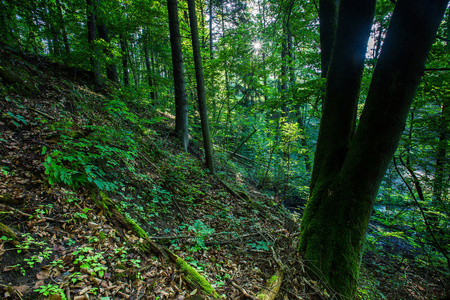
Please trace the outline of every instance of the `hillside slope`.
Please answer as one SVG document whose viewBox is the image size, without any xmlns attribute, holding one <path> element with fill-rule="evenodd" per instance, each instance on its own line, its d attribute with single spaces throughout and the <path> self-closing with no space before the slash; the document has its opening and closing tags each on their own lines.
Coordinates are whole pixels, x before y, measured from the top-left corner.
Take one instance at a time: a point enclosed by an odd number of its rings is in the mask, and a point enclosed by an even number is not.
<svg viewBox="0 0 450 300">
<path fill-rule="evenodd" d="M 0 51 L 0 133 L 0 194 L 1 226 L 0 263 L 0 294 L 8 299 L 28 299 L 43 298 L 55 294 L 51 299 L 86 299 L 99 297 L 141 299 L 184 299 L 207 293 L 190 281 L 184 270 L 162 255 L 145 247 L 146 234 L 162 249 L 166 247 L 197 269 L 223 298 L 235 299 L 246 293 L 257 295 L 279 267 L 277 256 L 284 252 L 283 259 L 290 257 L 290 265 L 297 265 L 292 236 L 297 234 L 297 225 L 270 199 L 235 182 L 229 177 L 224 181 L 208 173 L 194 156 L 181 152 L 170 133 L 173 117 L 156 109 L 136 95 L 123 92 L 111 85 L 95 92 L 88 72 L 52 63 L 44 57 L 18 52 L 2 44 Z M 312 289 L 296 290 L 303 285 L 299 284 L 289 292 L 300 294 Z"/>
<path fill-rule="evenodd" d="M 291 215 L 272 199 L 255 190 L 238 175 L 219 165 L 218 177 L 209 174 L 197 157 L 202 157 L 201 150 L 195 150 L 195 155 L 183 153 L 171 133 L 175 117 L 151 105 L 138 91 L 124 91 L 111 84 L 100 89 L 93 86 L 89 72 L 51 62 L 45 57 L 19 52 L 5 45 L 0 46 L 0 299 L 199 299 L 219 296 L 225 299 L 251 299 L 268 292 L 263 288 L 268 284 L 275 288 L 282 271 L 285 277 L 276 299 L 324 299 L 331 298 L 317 282 L 305 276 L 305 268 L 296 250 L 299 233 L 298 216 Z M 425 299 L 420 295 L 439 295 L 441 289 L 437 283 L 417 277 L 413 282 L 406 277 L 400 290 L 380 282 L 393 282 L 382 273 L 372 273 L 384 259 L 369 253 L 361 282 L 360 299 L 397 299 Z M 200 277 L 182 262 L 187 263 L 200 273 Z"/>
</svg>

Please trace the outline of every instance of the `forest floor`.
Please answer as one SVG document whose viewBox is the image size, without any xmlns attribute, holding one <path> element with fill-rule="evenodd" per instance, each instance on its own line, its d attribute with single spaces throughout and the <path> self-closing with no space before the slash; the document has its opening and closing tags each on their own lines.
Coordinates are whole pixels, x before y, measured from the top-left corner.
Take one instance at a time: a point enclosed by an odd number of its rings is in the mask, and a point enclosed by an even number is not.
<svg viewBox="0 0 450 300">
<path fill-rule="evenodd" d="M 332 299 L 333 295 L 318 282 L 307 276 L 302 258 L 297 251 L 301 211 L 290 213 L 280 203 L 253 187 L 238 173 L 219 165 L 217 175 L 212 175 L 203 168 L 200 151 L 193 142 L 189 155 L 182 152 L 171 133 L 174 117 L 134 97 L 114 96 L 114 85 L 98 90 L 92 90 L 89 73 L 48 61 L 45 57 L 22 53 L 0 45 L 0 258 L 0 299 L 208 299 L 202 288 L 192 283 L 185 272 L 160 252 L 147 251 L 144 246 L 146 238 L 140 228 L 162 249 L 166 247 L 196 269 L 224 299 L 255 299 L 273 279 L 276 272 L 283 269 L 284 277 L 276 299 Z M 422 267 L 409 257 L 402 257 L 402 246 L 391 248 L 397 258 L 387 252 L 368 252 L 364 255 L 358 299 L 435 299 L 444 296 L 445 290 L 438 272 Z M 119 213 L 127 220 L 132 219 L 138 226 L 123 226 Z M 116 209 L 113 214 L 103 201 L 109 201 Z"/>
</svg>

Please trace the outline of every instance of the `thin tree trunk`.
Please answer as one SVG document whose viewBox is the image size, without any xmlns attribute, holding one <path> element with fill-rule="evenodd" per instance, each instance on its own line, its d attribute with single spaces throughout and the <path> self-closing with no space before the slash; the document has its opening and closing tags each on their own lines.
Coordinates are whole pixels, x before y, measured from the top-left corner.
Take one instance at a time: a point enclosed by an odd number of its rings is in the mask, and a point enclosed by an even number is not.
<svg viewBox="0 0 450 300">
<path fill-rule="evenodd" d="M 94 10 L 95 10 L 94 3 L 90 0 L 86 0 L 87 6 L 87 20 L 88 38 L 88 42 L 90 46 L 91 56 L 90 58 L 91 62 L 91 67 L 94 74 L 94 83 L 99 86 L 103 85 L 102 84 L 102 80 L 100 70 L 100 64 L 97 58 L 96 59 L 97 48 L 95 44 L 96 38 L 96 24 Z"/>
<path fill-rule="evenodd" d="M 56 0 L 57 10 L 58 8 L 60 26 L 62 30 L 63 39 L 64 43 L 65 49 L 66 54 L 69 55 L 70 53 L 70 48 L 68 40 L 67 33 L 65 28 L 65 24 L 61 5 L 60 0 Z"/>
<path fill-rule="evenodd" d="M 155 60 L 154 51 L 151 51 L 151 64 L 152 86 L 150 94 L 151 98 L 154 102 L 156 104 L 157 104 L 156 102 L 158 99 L 157 88 L 154 77 L 156 73 L 155 72 Z"/>
<path fill-rule="evenodd" d="M 123 34 L 119 34 L 121 35 L 119 36 L 122 54 L 122 60 L 123 74 L 123 78 L 124 86 L 128 87 L 129 85 L 129 78 L 128 61 L 128 57 L 127 42 L 124 35 Z"/>
<path fill-rule="evenodd" d="M 212 174 L 214 172 L 214 164 L 212 143 L 211 141 L 209 124 L 207 111 L 205 87 L 201 54 L 201 49 L 199 41 L 198 28 L 195 4 L 195 0 L 188 0 L 189 17 L 192 37 L 191 36 L 193 50 L 197 87 L 197 93 L 199 109 L 199 115 L 200 113 L 202 131 L 205 154 L 206 165 Z"/>
<path fill-rule="evenodd" d="M 99 35 L 100 38 L 104 40 L 107 44 L 107 48 L 103 50 L 105 51 L 104 52 L 108 57 L 111 62 L 107 63 L 106 69 L 107 73 L 107 78 L 112 81 L 114 82 L 118 82 L 118 77 L 117 68 L 113 61 L 114 61 L 114 56 L 110 49 L 109 48 L 111 43 L 106 25 L 103 19 L 101 17 L 97 23 L 97 28 Z M 97 5 L 100 6 L 99 0 L 95 0 L 97 1 Z"/>
<path fill-rule="evenodd" d="M 209 0 L 209 38 L 210 54 L 210 58 L 212 61 L 214 57 L 213 52 L 213 18 L 212 5 L 212 1 L 214 0 Z"/>
<path fill-rule="evenodd" d="M 168 13 L 169 17 L 170 43 L 171 42 L 172 58 L 175 96 L 175 108 L 176 112 L 175 121 L 175 132 L 179 138 L 184 151 L 187 151 L 189 141 L 188 124 L 188 120 L 187 99 L 185 87 L 185 79 L 183 67 L 183 63 L 181 43 L 181 37 L 179 24 L 177 0 L 167 0 Z"/>
</svg>

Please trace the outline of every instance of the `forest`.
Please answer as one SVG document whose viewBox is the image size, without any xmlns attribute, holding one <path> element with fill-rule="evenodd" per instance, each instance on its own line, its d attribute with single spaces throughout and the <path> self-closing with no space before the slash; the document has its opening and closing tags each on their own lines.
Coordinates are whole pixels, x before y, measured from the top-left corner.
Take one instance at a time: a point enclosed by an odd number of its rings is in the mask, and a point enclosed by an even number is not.
<svg viewBox="0 0 450 300">
<path fill-rule="evenodd" d="M 9 299 L 356 299 L 450 299 L 450 51 L 450 14 L 447 0 L 143 0 L 0 0 L 0 298 Z"/>
</svg>

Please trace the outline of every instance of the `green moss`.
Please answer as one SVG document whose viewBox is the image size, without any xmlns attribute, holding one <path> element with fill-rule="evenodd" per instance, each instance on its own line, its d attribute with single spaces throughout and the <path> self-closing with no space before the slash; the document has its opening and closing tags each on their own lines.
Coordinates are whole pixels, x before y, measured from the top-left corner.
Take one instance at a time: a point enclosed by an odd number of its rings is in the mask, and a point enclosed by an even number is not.
<svg viewBox="0 0 450 300">
<path fill-rule="evenodd" d="M 192 267 L 188 264 L 182 259 L 178 257 L 177 258 L 176 263 L 178 267 L 179 268 L 180 268 L 186 277 L 186 280 L 192 284 L 196 286 L 200 286 L 204 292 L 216 298 L 219 298 L 219 295 L 217 293 L 207 280 L 202 276 Z"/>
<path fill-rule="evenodd" d="M 17 235 L 7 226 L 0 222 L 0 236 L 6 236 L 9 240 L 10 238 L 9 242 L 14 245 L 19 245 L 18 240 L 17 242 L 18 238 Z"/>
<path fill-rule="evenodd" d="M 132 230 L 140 237 L 144 239 L 149 237 L 148 236 L 146 233 L 134 220 L 130 219 L 126 219 L 127 223 L 131 226 Z"/>
<path fill-rule="evenodd" d="M 269 283 L 272 283 L 276 281 L 278 277 L 275 275 L 274 275 L 269 279 Z"/>
</svg>

